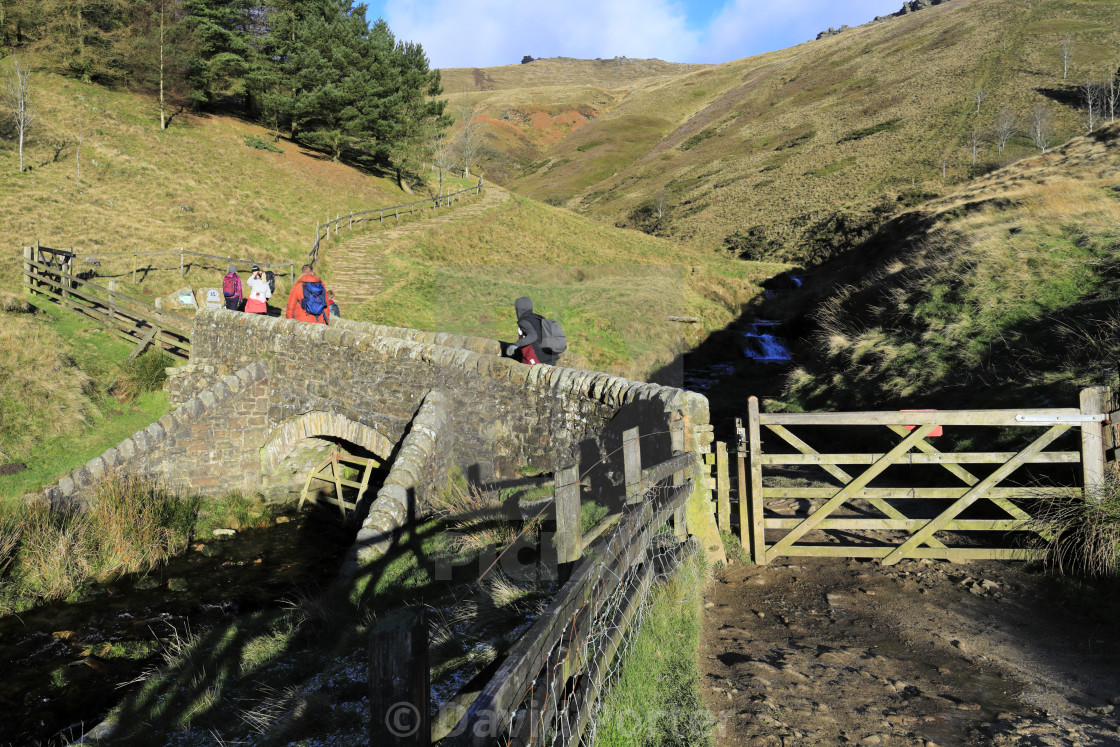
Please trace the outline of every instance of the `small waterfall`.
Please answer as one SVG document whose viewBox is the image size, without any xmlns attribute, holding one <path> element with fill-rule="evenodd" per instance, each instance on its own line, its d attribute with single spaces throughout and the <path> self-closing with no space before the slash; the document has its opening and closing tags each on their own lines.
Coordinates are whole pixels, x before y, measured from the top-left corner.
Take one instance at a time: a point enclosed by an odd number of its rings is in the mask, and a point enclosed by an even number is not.
<svg viewBox="0 0 1120 747">
<path fill-rule="evenodd" d="M 744 354 L 750 359 L 761 362 L 789 362 L 792 358 L 785 339 L 773 333 L 779 322 L 769 320 L 757 320 L 747 325 L 743 333 L 746 344 Z"/>
</svg>

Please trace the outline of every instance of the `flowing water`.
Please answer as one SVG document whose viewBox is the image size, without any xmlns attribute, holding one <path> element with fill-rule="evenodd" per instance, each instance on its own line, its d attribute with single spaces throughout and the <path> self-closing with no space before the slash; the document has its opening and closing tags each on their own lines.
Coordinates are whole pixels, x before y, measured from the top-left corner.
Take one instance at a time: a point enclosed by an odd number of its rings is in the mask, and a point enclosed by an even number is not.
<svg viewBox="0 0 1120 747">
<path fill-rule="evenodd" d="M 257 610 L 274 606 L 300 589 L 311 589 L 331 583 L 353 534 L 330 519 L 301 516 L 265 529 L 244 530 L 233 539 L 195 544 L 187 553 L 145 576 L 127 576 L 84 592 L 80 601 L 47 603 L 22 614 L 0 617 L 0 744 L 29 745 L 45 742 L 64 743 L 99 721 L 137 678 L 160 663 L 160 652 L 166 643 Z"/>
</svg>

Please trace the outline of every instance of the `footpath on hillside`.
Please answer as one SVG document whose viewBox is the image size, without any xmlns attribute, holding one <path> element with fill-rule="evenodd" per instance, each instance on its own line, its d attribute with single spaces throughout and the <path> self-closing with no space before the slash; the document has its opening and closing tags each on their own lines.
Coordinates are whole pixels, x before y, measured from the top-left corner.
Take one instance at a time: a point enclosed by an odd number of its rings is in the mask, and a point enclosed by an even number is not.
<svg viewBox="0 0 1120 747">
<path fill-rule="evenodd" d="M 383 281 L 381 273 L 382 257 L 397 242 L 406 237 L 427 231 L 436 226 L 469 219 L 507 201 L 510 195 L 506 190 L 491 186 L 485 186 L 482 197 L 469 197 L 451 207 L 434 212 L 431 217 L 419 219 L 396 227 L 390 221 L 383 225 L 374 225 L 356 236 L 332 240 L 322 248 L 330 267 L 329 287 L 333 290 L 345 314 L 346 308 L 356 308 L 376 297 L 382 289 Z"/>
<path fill-rule="evenodd" d="M 701 656 L 702 692 L 718 722 L 717 745 L 957 745 L 1120 745 L 1120 619 L 1093 619 L 1064 605 L 1054 580 L 1020 563 L 992 561 L 957 564 L 928 560 L 908 560 L 887 567 L 865 560 L 793 558 L 764 567 L 735 563 L 717 571 L 707 596 Z"/>
</svg>

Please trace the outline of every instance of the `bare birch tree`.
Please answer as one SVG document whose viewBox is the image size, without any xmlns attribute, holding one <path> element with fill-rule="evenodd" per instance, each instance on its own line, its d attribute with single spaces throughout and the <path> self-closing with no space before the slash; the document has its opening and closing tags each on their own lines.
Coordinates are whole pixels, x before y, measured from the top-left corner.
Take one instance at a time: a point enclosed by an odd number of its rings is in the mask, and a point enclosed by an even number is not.
<svg viewBox="0 0 1120 747">
<path fill-rule="evenodd" d="M 975 95 L 976 103 L 976 114 L 979 115 L 981 105 L 983 101 L 987 96 L 986 92 L 982 87 L 976 91 Z"/>
<path fill-rule="evenodd" d="M 1114 64 L 1104 88 L 1103 93 L 1110 123 L 1115 122 L 1117 105 L 1120 104 L 1120 79 L 1117 74 L 1117 66 Z"/>
<path fill-rule="evenodd" d="M 1036 146 L 1044 154 L 1049 146 L 1050 134 L 1050 115 L 1049 111 L 1045 105 L 1040 103 L 1036 105 L 1032 111 L 1031 124 L 1031 136 Z"/>
<path fill-rule="evenodd" d="M 165 104 L 164 87 L 164 77 L 165 69 L 164 60 L 165 38 L 165 17 L 167 0 L 159 0 L 159 16 L 160 20 L 159 39 L 159 102 L 161 127 L 161 131 L 167 129 L 167 120 Z"/>
<path fill-rule="evenodd" d="M 22 174 L 24 170 L 24 145 L 27 129 L 34 120 L 35 116 L 31 101 L 30 74 L 31 70 L 30 63 L 25 64 L 17 57 L 13 55 L 11 66 L 5 73 L 6 83 L 6 96 L 18 139 L 19 159 L 19 169 Z"/>
<path fill-rule="evenodd" d="M 1008 109 L 1005 108 L 1000 110 L 995 123 L 995 137 L 999 156 L 1002 156 L 1008 142 L 1016 133 L 1017 128 L 1016 124 L 1015 117 Z"/>
<path fill-rule="evenodd" d="M 477 121 L 481 108 L 468 97 L 464 97 L 461 101 L 458 108 L 458 116 L 463 125 L 459 132 L 455 141 L 455 151 L 463 171 L 463 178 L 470 178 L 470 167 L 475 161 L 482 144 L 482 124 Z"/>
<path fill-rule="evenodd" d="M 446 171 L 450 170 L 451 162 L 451 155 L 450 150 L 447 146 L 446 139 L 444 132 L 442 130 L 435 133 L 432 138 L 431 150 L 434 167 L 437 169 L 439 182 L 438 191 L 438 197 L 442 199 L 444 186 L 444 175 Z"/>
<path fill-rule="evenodd" d="M 1063 75 L 1063 79 L 1067 79 L 1071 60 L 1072 60 L 1073 48 L 1072 36 L 1068 33 L 1064 35 L 1061 46 L 1062 67 Z"/>
<path fill-rule="evenodd" d="M 970 150 L 972 167 L 976 165 L 978 154 L 983 143 L 983 137 L 978 127 L 973 127 L 968 138 L 967 142 Z"/>
</svg>

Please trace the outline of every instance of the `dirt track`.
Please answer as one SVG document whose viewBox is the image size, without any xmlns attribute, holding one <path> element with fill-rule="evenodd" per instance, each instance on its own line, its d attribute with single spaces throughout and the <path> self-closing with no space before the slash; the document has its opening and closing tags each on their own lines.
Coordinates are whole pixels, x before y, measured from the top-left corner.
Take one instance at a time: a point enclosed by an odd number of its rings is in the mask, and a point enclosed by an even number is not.
<svg viewBox="0 0 1120 747">
<path fill-rule="evenodd" d="M 797 558 L 763 567 L 738 564 L 719 570 L 708 593 L 701 655 L 706 703 L 719 720 L 718 745 L 953 745 L 1120 745 L 1120 620 L 1094 624 L 1056 602 L 1053 582 L 1015 562 L 978 562 L 956 565 L 938 561 L 904 561 L 890 568 L 871 561 Z"/>
</svg>

